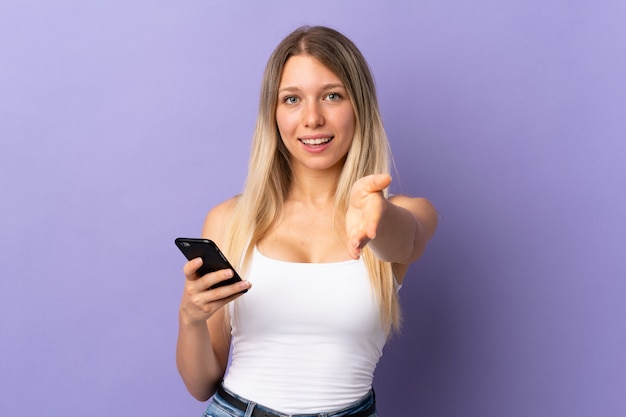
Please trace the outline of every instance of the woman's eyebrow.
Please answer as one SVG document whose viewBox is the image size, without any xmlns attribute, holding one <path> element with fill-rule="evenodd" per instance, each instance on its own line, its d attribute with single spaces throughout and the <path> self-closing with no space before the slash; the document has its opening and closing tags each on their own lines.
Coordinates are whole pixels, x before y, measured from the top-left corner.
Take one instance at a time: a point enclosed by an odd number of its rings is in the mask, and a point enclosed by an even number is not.
<svg viewBox="0 0 626 417">
<path fill-rule="evenodd" d="M 326 90 L 338 88 L 342 88 L 345 89 L 345 86 L 341 83 L 330 83 L 332 84 L 327 84 L 322 87 L 322 90 Z"/>
<path fill-rule="evenodd" d="M 345 89 L 345 86 L 341 83 L 330 83 L 323 85 L 320 89 L 320 91 L 328 90 L 332 89 L 339 88 Z M 300 91 L 300 88 L 295 86 L 287 86 L 279 89 L 278 93 L 285 92 L 295 92 Z"/>
<path fill-rule="evenodd" d="M 284 88 L 280 88 L 278 92 L 280 93 L 283 92 L 294 92 L 299 91 L 299 88 L 297 87 L 282 87 Z"/>
</svg>

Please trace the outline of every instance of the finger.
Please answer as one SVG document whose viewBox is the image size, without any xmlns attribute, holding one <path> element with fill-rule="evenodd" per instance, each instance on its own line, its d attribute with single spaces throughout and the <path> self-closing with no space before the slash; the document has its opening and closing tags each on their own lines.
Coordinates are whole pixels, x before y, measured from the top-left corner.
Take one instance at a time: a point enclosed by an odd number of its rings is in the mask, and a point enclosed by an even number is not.
<svg viewBox="0 0 626 417">
<path fill-rule="evenodd" d="M 240 289 L 243 285 L 241 282 L 233 285 L 230 289 L 224 287 L 217 290 L 210 290 L 199 293 L 195 293 L 189 294 L 188 299 L 191 304 L 187 304 L 187 310 L 191 312 L 191 314 L 203 320 L 205 320 L 212 316 L 215 312 L 219 310 L 226 304 L 240 297 L 244 292 Z M 247 282 L 247 288 L 250 288 L 250 284 Z"/>
<path fill-rule="evenodd" d="M 193 273 L 192 277 L 187 276 L 187 281 L 186 285 L 189 295 L 198 294 L 206 291 L 216 284 L 228 278 L 232 277 L 232 270 L 221 270 L 206 274 L 200 277 L 197 275 L 197 271 Z"/>
<path fill-rule="evenodd" d="M 203 262 L 201 258 L 196 258 L 187 262 L 183 267 L 183 272 L 187 279 L 190 280 L 194 280 L 200 278 L 197 274 L 197 270 L 201 267 Z"/>
<path fill-rule="evenodd" d="M 358 258 L 363 249 L 371 240 L 375 239 L 377 233 L 378 223 L 377 221 L 371 221 L 362 229 L 354 229 L 348 234 L 349 250 L 354 258 Z"/>
<path fill-rule="evenodd" d="M 361 249 L 353 245 L 349 245 L 348 250 L 351 257 L 351 258 L 355 259 L 359 259 L 361 253 Z"/>
<path fill-rule="evenodd" d="M 233 277 L 235 273 L 230 269 L 224 269 L 209 273 L 205 275 L 199 280 L 199 284 L 200 284 L 205 288 L 203 289 L 208 289 L 224 281 Z"/>
<path fill-rule="evenodd" d="M 373 221 L 368 224 L 366 231 L 366 234 L 368 238 L 368 240 L 372 240 L 375 239 L 377 233 L 378 225 L 378 221 Z"/>
<path fill-rule="evenodd" d="M 349 251 L 351 255 L 354 259 L 358 259 L 361 255 L 365 247 L 370 241 L 371 240 L 365 237 L 361 239 L 353 241 L 349 248 Z"/>
<path fill-rule="evenodd" d="M 206 305 L 212 303 L 224 301 L 225 303 L 243 294 L 243 292 L 251 288 L 251 283 L 248 281 L 242 281 L 213 289 L 207 289 L 197 294 L 195 298 L 195 303 L 202 305 Z"/>
<path fill-rule="evenodd" d="M 358 244 L 357 248 L 359 251 L 363 249 L 363 248 L 372 240 L 368 238 L 366 239 L 362 239 Z"/>
<path fill-rule="evenodd" d="M 353 257 L 358 257 L 362 249 L 368 244 L 371 239 L 364 233 L 360 233 L 352 236 L 349 241 L 349 249 Z"/>
<path fill-rule="evenodd" d="M 244 293 L 240 291 L 236 293 L 224 298 L 218 300 L 214 302 L 214 306 L 216 311 L 223 307 L 223 306 L 236 299 L 240 297 L 244 294 Z"/>
<path fill-rule="evenodd" d="M 392 180 L 391 176 L 387 174 L 375 174 L 364 177 L 364 185 L 363 183 L 364 190 L 370 193 L 382 191 L 390 185 Z"/>
</svg>

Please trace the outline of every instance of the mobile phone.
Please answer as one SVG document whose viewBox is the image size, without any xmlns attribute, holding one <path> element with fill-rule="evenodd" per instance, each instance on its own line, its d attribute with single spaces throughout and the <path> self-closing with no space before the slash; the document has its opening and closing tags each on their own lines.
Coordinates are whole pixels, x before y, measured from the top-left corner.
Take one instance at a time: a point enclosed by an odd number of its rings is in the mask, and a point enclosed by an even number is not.
<svg viewBox="0 0 626 417">
<path fill-rule="evenodd" d="M 188 238 L 176 238 L 175 244 L 189 261 L 196 258 L 202 258 L 203 263 L 197 272 L 200 277 L 208 273 L 224 269 L 231 269 L 233 272 L 233 277 L 222 281 L 210 287 L 212 289 L 233 284 L 242 280 L 236 271 L 214 242 L 208 239 Z M 247 289 L 241 292 L 247 292 Z"/>
</svg>

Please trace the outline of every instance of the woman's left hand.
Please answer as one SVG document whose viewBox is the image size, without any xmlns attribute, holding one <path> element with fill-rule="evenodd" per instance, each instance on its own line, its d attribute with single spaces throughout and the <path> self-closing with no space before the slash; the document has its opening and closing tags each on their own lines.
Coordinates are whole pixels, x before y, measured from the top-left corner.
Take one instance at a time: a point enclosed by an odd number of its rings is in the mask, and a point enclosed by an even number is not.
<svg viewBox="0 0 626 417">
<path fill-rule="evenodd" d="M 348 249 L 352 257 L 356 259 L 360 256 L 363 248 L 367 243 L 375 238 L 380 224 L 389 203 L 383 194 L 383 190 L 389 186 L 391 182 L 391 177 L 386 174 L 377 174 L 364 177 L 355 182 L 350 193 L 350 198 L 346 215 L 346 229 L 348 240 Z"/>
</svg>

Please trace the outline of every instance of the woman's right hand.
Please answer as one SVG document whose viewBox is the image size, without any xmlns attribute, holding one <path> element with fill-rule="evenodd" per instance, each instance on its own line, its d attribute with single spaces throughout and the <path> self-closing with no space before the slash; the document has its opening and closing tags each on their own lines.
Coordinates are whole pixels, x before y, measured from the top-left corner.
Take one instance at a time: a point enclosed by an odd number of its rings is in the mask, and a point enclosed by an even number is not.
<svg viewBox="0 0 626 417">
<path fill-rule="evenodd" d="M 195 258 L 185 264 L 183 269 L 186 279 L 182 298 L 180 308 L 181 319 L 190 324 L 204 323 L 217 311 L 226 304 L 242 295 L 242 291 L 249 289 L 251 285 L 249 281 L 242 281 L 226 286 L 218 287 L 214 289 L 209 289 L 214 285 L 233 276 L 233 271 L 229 269 L 222 270 L 209 273 L 203 276 L 198 276 L 197 271 L 202 265 L 202 258 Z"/>
</svg>

